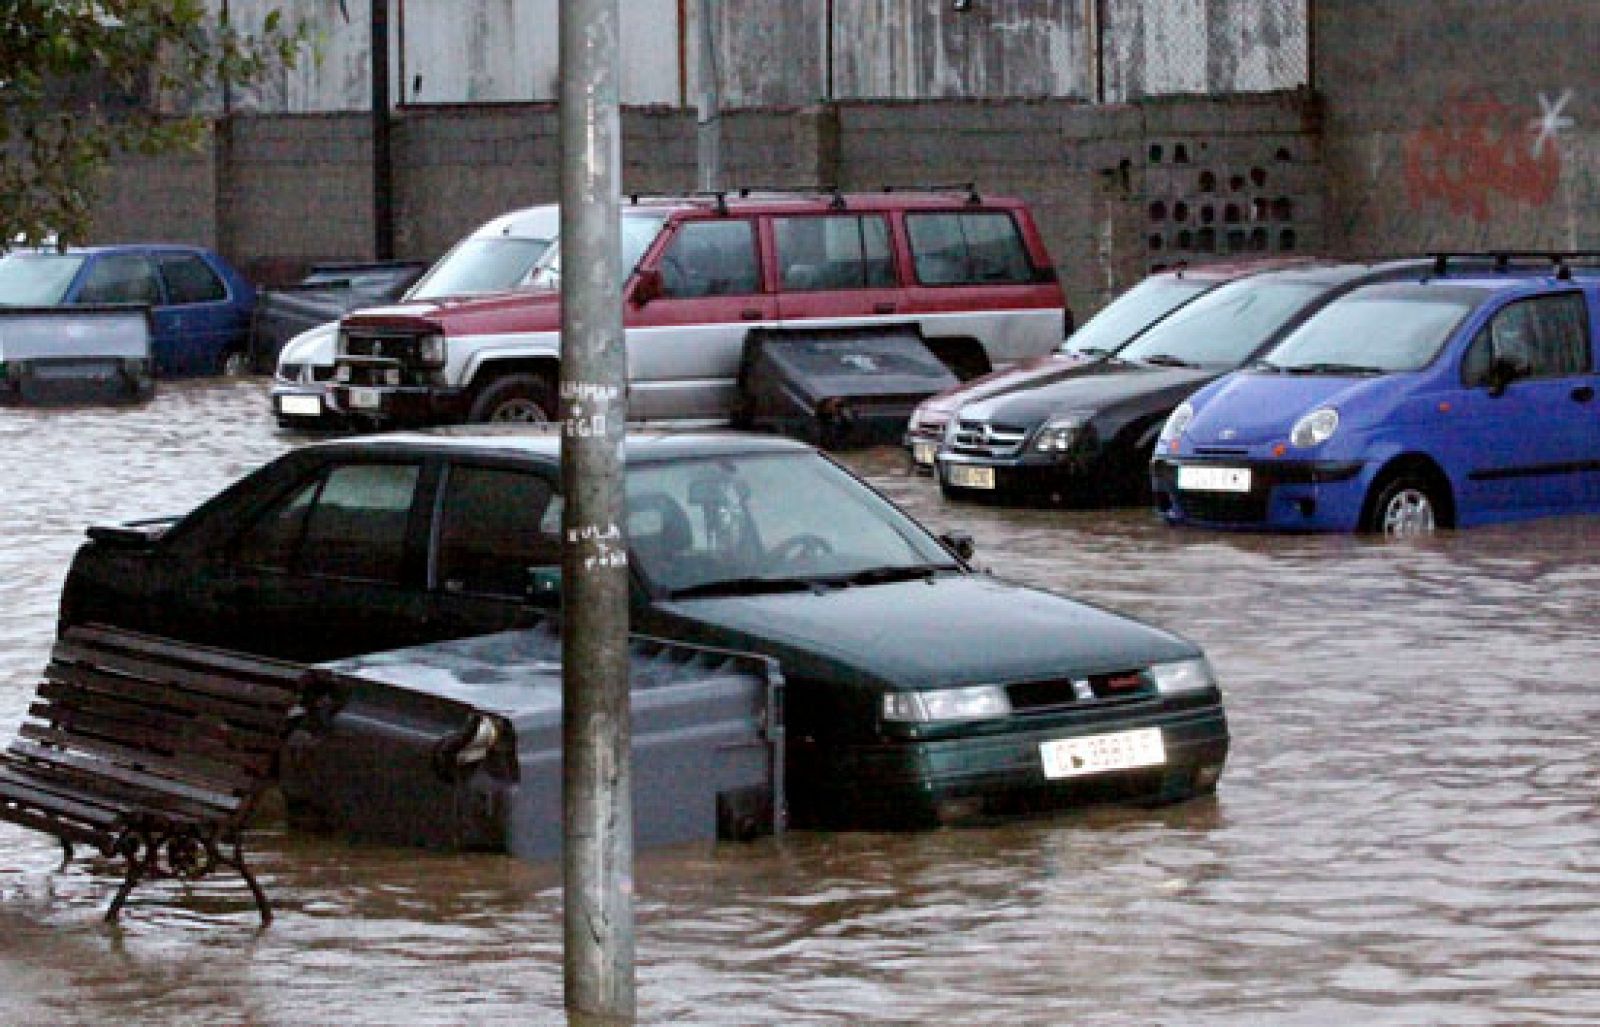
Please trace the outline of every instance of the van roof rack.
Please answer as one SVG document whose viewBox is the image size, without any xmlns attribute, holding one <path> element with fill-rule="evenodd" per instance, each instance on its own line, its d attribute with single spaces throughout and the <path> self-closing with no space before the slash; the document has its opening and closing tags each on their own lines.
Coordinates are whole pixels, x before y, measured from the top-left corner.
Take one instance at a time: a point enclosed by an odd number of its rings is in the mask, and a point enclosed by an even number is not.
<svg viewBox="0 0 1600 1027">
<path fill-rule="evenodd" d="M 1486 251 L 1438 251 L 1427 254 L 1434 262 L 1434 273 L 1441 277 L 1448 273 L 1450 261 L 1469 262 L 1491 262 L 1496 273 L 1503 273 L 1514 263 L 1523 265 L 1548 263 L 1552 268 L 1558 280 L 1570 280 L 1572 276 L 1572 265 L 1576 263 L 1587 264 L 1600 263 L 1600 250 L 1490 250 Z"/>
<path fill-rule="evenodd" d="M 958 183 L 920 184 L 886 184 L 880 187 L 882 192 L 889 193 L 900 191 L 931 192 L 963 192 L 967 194 L 966 202 L 973 205 L 979 205 L 982 201 L 974 181 L 967 181 Z"/>
</svg>

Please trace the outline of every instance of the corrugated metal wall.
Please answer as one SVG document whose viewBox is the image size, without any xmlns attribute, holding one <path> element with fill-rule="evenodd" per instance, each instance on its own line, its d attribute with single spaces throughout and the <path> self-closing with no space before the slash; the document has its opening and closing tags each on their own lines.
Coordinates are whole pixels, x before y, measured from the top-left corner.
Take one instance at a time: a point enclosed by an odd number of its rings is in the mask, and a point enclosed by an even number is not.
<svg viewBox="0 0 1600 1027">
<path fill-rule="evenodd" d="M 707 0 L 713 13 L 723 107 L 796 106 L 827 100 L 1051 97 L 1115 102 L 1143 96 L 1271 91 L 1308 83 L 1307 0 L 959 0 L 758 0 Z M 552 100 L 557 96 L 559 0 L 389 0 L 394 51 L 392 94 L 399 104 L 438 104 Z M 314 53 L 299 67 L 236 99 L 240 106 L 265 111 L 311 112 L 361 110 L 369 106 L 368 39 L 370 0 L 207 0 L 242 26 L 255 25 L 274 6 L 314 26 Z M 697 96 L 696 0 L 631 0 L 622 6 L 622 101 L 629 105 L 693 105 Z"/>
</svg>

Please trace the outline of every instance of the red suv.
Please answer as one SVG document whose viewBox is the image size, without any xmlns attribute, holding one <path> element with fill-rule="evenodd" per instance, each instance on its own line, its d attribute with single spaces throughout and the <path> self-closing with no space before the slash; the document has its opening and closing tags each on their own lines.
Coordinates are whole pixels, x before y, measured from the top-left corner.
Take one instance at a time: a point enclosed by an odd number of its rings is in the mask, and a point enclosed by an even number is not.
<svg viewBox="0 0 1600 1027">
<path fill-rule="evenodd" d="M 692 197 L 632 199 L 621 210 L 630 419 L 649 422 L 726 423 L 734 402 L 744 337 L 752 329 L 798 330 L 869 325 L 916 325 L 932 351 L 964 378 L 1050 351 L 1062 342 L 1070 320 L 1057 274 L 1028 209 L 1021 200 L 984 196 L 971 189 L 949 192 L 807 193 L 723 193 Z M 371 424 L 554 419 L 560 352 L 559 247 L 552 247 L 534 277 L 535 290 L 362 310 L 341 321 L 334 387 L 342 409 Z"/>
</svg>

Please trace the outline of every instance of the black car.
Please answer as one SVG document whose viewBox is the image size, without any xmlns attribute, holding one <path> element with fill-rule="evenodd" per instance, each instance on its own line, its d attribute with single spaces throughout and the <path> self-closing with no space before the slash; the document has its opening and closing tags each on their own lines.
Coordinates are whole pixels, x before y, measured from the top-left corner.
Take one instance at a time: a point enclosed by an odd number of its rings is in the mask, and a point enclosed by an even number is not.
<svg viewBox="0 0 1600 1027">
<path fill-rule="evenodd" d="M 1079 504 L 1148 502 L 1150 461 L 1157 436 L 1170 412 L 1197 389 L 1260 356 L 1321 307 L 1362 284 L 1421 274 L 1432 264 L 1418 260 L 1380 263 L 1323 263 L 1262 273 L 1225 284 L 1187 304 L 1108 357 L 1061 373 L 1048 383 L 966 403 L 948 423 L 936 460 L 939 483 L 945 494 L 953 497 L 1034 500 Z"/>
<path fill-rule="evenodd" d="M 628 439 L 626 489 L 634 632 L 774 656 L 786 677 L 791 806 L 798 825 L 929 824 L 993 812 L 1052 808 L 1093 798 L 1178 799 L 1212 791 L 1223 767 L 1229 740 L 1220 692 L 1201 650 L 1179 637 L 1110 612 L 980 573 L 871 488 L 812 448 L 789 440 L 737 435 L 657 435 Z M 74 561 L 63 592 L 61 624 L 99 622 L 272 656 L 317 661 L 527 625 L 549 614 L 559 597 L 561 504 L 559 438 L 551 433 L 483 428 L 338 440 L 293 450 L 179 519 L 93 529 Z"/>
</svg>

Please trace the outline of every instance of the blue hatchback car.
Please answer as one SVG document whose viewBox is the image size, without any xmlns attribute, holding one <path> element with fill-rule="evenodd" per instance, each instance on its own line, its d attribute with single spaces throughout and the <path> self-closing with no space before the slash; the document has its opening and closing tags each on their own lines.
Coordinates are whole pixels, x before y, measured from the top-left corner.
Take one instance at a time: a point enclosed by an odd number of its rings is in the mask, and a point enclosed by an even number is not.
<svg viewBox="0 0 1600 1027">
<path fill-rule="evenodd" d="M 1577 512 L 1600 512 L 1600 383 L 1594 344 L 1600 282 L 1557 261 L 1555 269 L 1449 270 L 1441 258 L 1434 276 L 1365 286 L 1330 304 L 1252 366 L 1211 383 L 1174 411 L 1161 434 L 1151 468 L 1156 507 L 1168 523 L 1300 531 L 1367 531 L 1393 535 L 1421 534 L 1448 527 Z"/>
<path fill-rule="evenodd" d="M 132 244 L 14 251 L 0 258 L 0 306 L 51 306 L 85 304 L 142 304 L 151 307 L 151 346 L 158 374 L 165 376 L 240 373 L 246 370 L 249 333 L 256 298 L 253 286 L 217 254 L 203 247 L 175 244 Z"/>
</svg>

